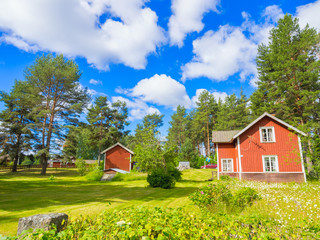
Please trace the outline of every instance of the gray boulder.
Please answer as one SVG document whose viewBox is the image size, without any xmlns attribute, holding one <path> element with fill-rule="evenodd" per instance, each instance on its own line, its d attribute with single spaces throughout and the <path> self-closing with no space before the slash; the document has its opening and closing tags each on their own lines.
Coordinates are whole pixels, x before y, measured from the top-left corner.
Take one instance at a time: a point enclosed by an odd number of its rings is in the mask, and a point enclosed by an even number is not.
<svg viewBox="0 0 320 240">
<path fill-rule="evenodd" d="M 20 235 L 24 230 L 33 229 L 34 231 L 37 229 L 51 230 L 53 223 L 56 227 L 58 232 L 59 231 L 67 224 L 68 219 L 68 215 L 63 213 L 52 213 L 50 214 L 39 214 L 27 217 L 24 217 L 19 219 L 17 235 Z"/>
</svg>

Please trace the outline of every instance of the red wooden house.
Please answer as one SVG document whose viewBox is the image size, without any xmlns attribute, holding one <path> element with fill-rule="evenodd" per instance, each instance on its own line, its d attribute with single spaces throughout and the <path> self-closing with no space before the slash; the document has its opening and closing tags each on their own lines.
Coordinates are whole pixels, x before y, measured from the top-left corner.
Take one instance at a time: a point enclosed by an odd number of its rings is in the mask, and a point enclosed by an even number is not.
<svg viewBox="0 0 320 240">
<path fill-rule="evenodd" d="M 133 166 L 132 158 L 133 152 L 121 144 L 120 143 L 116 143 L 116 144 L 101 152 L 101 154 L 104 154 L 104 170 L 107 172 L 119 172 L 123 173 L 130 172 Z"/>
<path fill-rule="evenodd" d="M 306 134 L 272 115 L 265 113 L 258 118 L 242 130 L 222 131 L 213 131 L 213 140 L 216 150 L 218 162 L 218 177 L 221 175 L 227 175 L 241 179 L 274 182 L 305 182 L 306 178 L 304 169 L 301 145 L 299 135 L 307 136 Z"/>
</svg>

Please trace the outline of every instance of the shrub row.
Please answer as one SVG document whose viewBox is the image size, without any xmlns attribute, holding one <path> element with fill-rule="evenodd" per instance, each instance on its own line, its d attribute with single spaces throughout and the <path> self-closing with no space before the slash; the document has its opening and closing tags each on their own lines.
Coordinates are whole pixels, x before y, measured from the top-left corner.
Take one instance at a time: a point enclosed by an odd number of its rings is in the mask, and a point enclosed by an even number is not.
<svg viewBox="0 0 320 240">
<path fill-rule="evenodd" d="M 176 209 L 164 208 L 131 208 L 120 210 L 108 211 L 94 218 L 84 217 L 71 221 L 64 231 L 57 233 L 53 230 L 49 231 L 38 230 L 38 232 L 25 235 L 22 239 L 124 239 L 315 239 L 320 232 L 320 227 L 319 223 L 310 222 L 303 227 L 280 226 L 270 219 L 266 219 L 258 215 L 246 217 L 232 216 L 224 214 L 206 215 L 190 213 L 180 208 Z"/>
</svg>

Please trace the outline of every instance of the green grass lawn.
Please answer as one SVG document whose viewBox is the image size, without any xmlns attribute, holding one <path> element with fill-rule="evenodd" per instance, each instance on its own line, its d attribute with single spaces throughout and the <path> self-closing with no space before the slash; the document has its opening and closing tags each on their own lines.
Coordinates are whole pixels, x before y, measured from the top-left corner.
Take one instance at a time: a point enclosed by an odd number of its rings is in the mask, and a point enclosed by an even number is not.
<svg viewBox="0 0 320 240">
<path fill-rule="evenodd" d="M 26 170 L 16 173 L 0 172 L 0 235 L 15 235 L 19 218 L 41 213 L 60 212 L 67 213 L 72 219 L 81 215 L 88 215 L 95 216 L 107 209 L 117 209 L 132 206 L 160 206 L 176 208 L 183 207 L 191 211 L 200 212 L 187 197 L 193 192 L 198 188 L 207 184 L 206 180 L 212 177 L 212 169 L 196 169 L 184 171 L 182 181 L 177 183 L 175 188 L 168 190 L 148 187 L 145 174 L 138 173 L 128 175 L 123 181 L 101 182 L 90 182 L 78 175 L 75 169 L 48 169 L 48 176 L 39 176 L 39 170 Z M 320 222 L 320 182 L 311 182 L 304 184 L 287 183 L 283 184 L 239 181 L 235 180 L 230 182 L 234 190 L 244 186 L 255 188 L 263 198 L 244 210 L 241 214 L 247 216 L 258 214 L 271 218 L 281 225 L 292 225 L 300 227 L 306 222 Z M 54 175 L 54 180 L 50 180 L 50 175 Z"/>
<path fill-rule="evenodd" d="M 30 169 L 14 173 L 0 172 L 0 234 L 5 235 L 15 235 L 17 230 L 18 220 L 19 218 L 41 213 L 60 212 L 66 213 L 72 217 L 76 217 L 80 215 L 96 215 L 109 208 L 124 208 L 130 206 L 158 206 L 177 207 L 192 206 L 187 196 L 201 186 L 207 184 L 206 180 L 211 178 L 212 170 L 207 169 L 199 170 L 185 171 L 183 175 L 183 180 L 177 183 L 175 188 L 168 190 L 148 187 L 148 184 L 144 178 L 145 174 L 138 174 L 127 181 L 103 182 L 89 182 L 83 177 L 79 177 L 75 169 L 48 169 L 47 176 L 39 176 L 39 170 Z M 54 176 L 54 180 L 48 179 L 52 175 Z"/>
</svg>

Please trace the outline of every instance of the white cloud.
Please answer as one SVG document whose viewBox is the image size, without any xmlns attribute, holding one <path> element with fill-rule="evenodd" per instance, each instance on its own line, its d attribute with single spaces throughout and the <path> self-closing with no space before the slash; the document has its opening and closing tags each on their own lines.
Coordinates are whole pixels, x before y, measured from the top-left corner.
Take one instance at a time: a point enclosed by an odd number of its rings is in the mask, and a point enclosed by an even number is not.
<svg viewBox="0 0 320 240">
<path fill-rule="evenodd" d="M 228 96 L 228 94 L 224 92 L 220 92 L 213 90 L 215 91 L 209 91 L 210 94 L 212 94 L 217 102 L 218 102 L 220 98 L 222 102 L 224 102 L 226 97 Z M 198 101 L 200 94 L 204 91 L 208 91 L 205 89 L 198 89 L 196 90 L 196 94 L 193 98 L 192 96 L 192 102 L 194 107 L 196 107 L 196 102 Z"/>
<path fill-rule="evenodd" d="M 112 102 L 120 101 L 125 102 L 129 110 L 129 116 L 128 120 L 130 121 L 142 119 L 145 115 L 150 114 L 156 113 L 160 115 L 161 114 L 159 110 L 157 108 L 150 106 L 149 106 L 143 101 L 139 99 L 136 99 L 130 100 L 126 98 L 119 96 L 114 96 L 116 97 L 112 97 Z"/>
<path fill-rule="evenodd" d="M 89 83 L 95 85 L 102 85 L 102 81 L 93 79 L 90 79 Z"/>
<path fill-rule="evenodd" d="M 255 87 L 257 80 L 257 72 L 255 60 L 257 53 L 257 48 L 260 43 L 268 43 L 269 32 L 279 18 L 283 16 L 282 10 L 277 5 L 273 5 L 266 8 L 261 14 L 263 21 L 261 24 L 257 24 L 253 21 L 250 20 L 250 16 L 247 12 L 242 12 L 242 17 L 244 18 L 244 22 L 239 26 L 222 25 L 217 31 L 208 31 L 201 37 L 193 41 L 193 51 L 194 55 L 193 59 L 182 67 L 182 80 L 205 77 L 215 81 L 223 81 L 238 73 L 241 81 L 249 80 L 250 84 Z"/>
<path fill-rule="evenodd" d="M 108 69 L 109 63 L 121 63 L 127 66 L 137 69 L 141 69 L 145 67 L 147 62 L 146 57 L 150 54 L 155 52 L 158 46 L 162 45 L 166 41 L 164 35 L 164 30 L 157 25 L 158 18 L 155 12 L 144 6 L 144 0 L 99 0 L 95 1 L 87 0 L 49 0 L 45 1 L 39 0 L 2 0 L 0 3 L 0 28 L 5 34 L 2 36 L 0 41 L 15 45 L 17 47 L 26 51 L 36 51 L 41 50 L 62 53 L 70 57 L 82 57 L 86 58 L 88 63 L 100 69 Z M 106 15 L 111 17 L 104 22 L 100 22 Z"/>
<path fill-rule="evenodd" d="M 202 37 L 193 42 L 193 51 L 195 55 L 191 62 L 182 67 L 183 73 L 183 80 L 200 77 L 206 77 L 218 81 L 222 81 L 227 80 L 229 76 L 233 75 L 239 72 L 242 80 L 249 76 L 255 72 L 255 59 L 257 47 L 253 42 L 246 38 L 240 27 L 232 27 L 228 25 L 221 26 L 217 32 L 209 31 Z"/>
<path fill-rule="evenodd" d="M 217 6 L 220 2 L 220 0 L 172 0 L 171 11 L 172 9 L 172 15 L 169 20 L 168 26 L 171 45 L 177 45 L 182 48 L 183 42 L 187 34 L 193 32 L 199 32 L 203 29 L 204 25 L 202 22 L 203 15 L 208 12 L 212 11 L 217 12 Z"/>
<path fill-rule="evenodd" d="M 304 5 L 297 7 L 296 11 L 296 15 L 299 19 L 299 24 L 300 22 L 301 27 L 305 27 L 308 23 L 310 27 L 318 28 L 317 29 L 319 32 L 320 28 L 320 19 L 319 15 L 320 11 L 320 0 L 319 0 L 312 3 Z"/>
<path fill-rule="evenodd" d="M 174 109 L 179 105 L 185 106 L 187 108 L 191 107 L 191 101 L 187 93 L 184 85 L 168 76 L 164 74 L 160 75 L 157 74 L 152 77 L 144 79 L 138 82 L 136 86 L 130 90 L 130 95 L 139 98 L 144 101 L 173 108 Z"/>
</svg>

